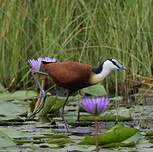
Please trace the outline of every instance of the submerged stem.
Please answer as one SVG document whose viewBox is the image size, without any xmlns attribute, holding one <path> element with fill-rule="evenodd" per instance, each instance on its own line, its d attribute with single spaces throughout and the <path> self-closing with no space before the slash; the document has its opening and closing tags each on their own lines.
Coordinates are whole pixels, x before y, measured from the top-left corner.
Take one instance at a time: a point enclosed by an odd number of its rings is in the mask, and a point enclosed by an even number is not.
<svg viewBox="0 0 153 152">
<path fill-rule="evenodd" d="M 96 152 L 99 152 L 99 138 L 98 140 L 99 136 L 98 138 L 99 132 L 99 124 L 97 120 L 95 120 L 95 132 L 96 146 Z"/>
</svg>

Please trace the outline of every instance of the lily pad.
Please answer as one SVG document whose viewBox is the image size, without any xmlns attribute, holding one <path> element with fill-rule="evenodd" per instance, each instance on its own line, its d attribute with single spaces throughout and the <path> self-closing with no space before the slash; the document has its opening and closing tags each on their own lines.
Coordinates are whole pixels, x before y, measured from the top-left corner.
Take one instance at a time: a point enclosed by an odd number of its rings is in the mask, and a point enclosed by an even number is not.
<svg viewBox="0 0 153 152">
<path fill-rule="evenodd" d="M 16 144 L 18 145 L 22 145 L 27 143 L 38 144 L 45 142 L 40 140 L 26 139 L 15 139 Z"/>
<path fill-rule="evenodd" d="M 112 98 L 109 99 L 112 101 L 119 101 L 123 100 L 123 97 L 121 96 L 116 96 Z"/>
<path fill-rule="evenodd" d="M 146 136 L 153 136 L 153 132 L 148 132 L 147 131 Z"/>
<path fill-rule="evenodd" d="M 3 132 L 4 133 L 11 138 L 16 138 L 27 137 L 30 135 L 28 133 L 20 131 L 16 131 L 18 130 L 16 128 L 12 128 L 10 127 L 8 128 L 0 128 L 0 132 Z"/>
<path fill-rule="evenodd" d="M 103 85 L 99 84 L 95 85 L 82 89 L 84 90 L 82 91 L 86 94 L 87 94 L 94 96 L 103 96 L 107 95 L 106 91 Z"/>
<path fill-rule="evenodd" d="M 129 109 L 124 107 L 119 107 L 115 109 L 112 109 L 105 111 L 103 115 L 112 115 L 121 116 L 127 118 L 131 118 L 132 119 L 131 113 Z"/>
<path fill-rule="evenodd" d="M 5 102 L 0 102 L 0 115 L 9 116 L 13 117 L 13 116 L 17 117 L 15 116 L 18 115 L 26 111 L 27 109 L 27 107 L 22 105 L 23 104 L 18 104 L 11 102 L 3 101 Z M 4 120 L 5 118 L 6 117 L 1 118 Z"/>
<path fill-rule="evenodd" d="M 48 143 L 51 144 L 56 144 L 61 145 L 66 144 L 71 142 L 71 138 L 67 135 L 63 134 L 49 134 L 45 136 L 48 137 Z"/>
<path fill-rule="evenodd" d="M 38 140 L 41 140 L 45 138 L 49 138 L 48 136 L 44 136 L 51 131 L 51 129 L 33 128 L 32 124 L 30 125 L 25 126 L 19 127 L 20 126 L 16 127 L 0 128 L 0 132 L 1 131 L 7 135 L 11 138 L 18 140 L 18 141 L 21 140 L 21 142 L 24 141 L 33 140 L 34 142 L 34 139 L 37 143 Z"/>
<path fill-rule="evenodd" d="M 12 138 L 11 138 L 7 135 L 1 131 L 0 132 L 0 148 L 4 148 L 16 146 L 16 144 L 13 140 Z"/>
<path fill-rule="evenodd" d="M 135 142 L 131 142 L 127 143 L 112 143 L 104 145 L 103 144 L 103 148 L 111 148 L 124 147 L 134 147 L 135 146 Z"/>
<path fill-rule="evenodd" d="M 51 144 L 56 144 L 61 145 L 66 144 L 71 142 L 71 139 L 69 138 L 56 138 L 58 139 L 54 138 L 50 138 L 49 140 L 48 138 L 48 143 Z"/>
<path fill-rule="evenodd" d="M 131 115 L 129 109 L 128 109 L 124 107 L 120 107 L 116 110 L 115 108 L 115 110 L 113 109 L 105 111 L 105 112 L 97 117 L 99 119 L 97 120 L 108 121 L 117 121 L 115 120 L 120 121 L 129 121 L 133 120 Z M 80 116 L 80 120 L 85 121 L 93 121 L 95 120 L 94 116 L 87 114 L 81 114 Z M 81 112 L 85 110 L 81 109 L 80 109 Z"/>
<path fill-rule="evenodd" d="M 98 119 L 96 120 L 103 121 L 116 121 L 116 119 L 119 121 L 130 121 L 133 119 L 131 117 L 127 117 L 121 116 L 117 115 L 119 116 L 115 115 L 101 115 L 96 117 Z M 81 115 L 80 118 L 81 121 L 94 121 L 95 119 L 95 117 L 94 116 L 90 115 Z"/>
<path fill-rule="evenodd" d="M 149 142 L 152 143 L 153 143 L 153 139 L 150 139 Z"/>
<path fill-rule="evenodd" d="M 133 138 L 135 139 L 128 141 L 130 142 L 125 142 L 127 144 L 132 144 L 133 146 L 133 142 L 136 143 L 140 137 L 141 135 L 139 134 L 139 130 L 134 128 L 127 127 L 122 124 L 118 124 L 115 126 L 110 130 L 106 132 L 99 135 L 99 144 L 102 145 L 106 145 L 108 148 L 108 145 L 109 143 L 111 148 L 114 142 L 116 147 L 118 145 L 115 143 L 122 143 L 129 138 L 130 138 L 136 134 L 137 134 L 137 138 Z M 86 137 L 85 137 L 81 143 L 81 144 L 94 145 L 95 143 L 95 136 L 88 136 Z"/>
<path fill-rule="evenodd" d="M 60 138 L 68 138 L 70 137 L 66 134 L 44 134 L 46 137 L 59 139 Z"/>
<path fill-rule="evenodd" d="M 21 90 L 19 90 L 13 93 L 8 92 L 0 93 L 0 101 L 4 101 L 19 100 L 23 100 L 32 99 L 36 97 L 37 95 L 37 93 L 36 92 L 31 90 L 32 91 Z"/>
</svg>

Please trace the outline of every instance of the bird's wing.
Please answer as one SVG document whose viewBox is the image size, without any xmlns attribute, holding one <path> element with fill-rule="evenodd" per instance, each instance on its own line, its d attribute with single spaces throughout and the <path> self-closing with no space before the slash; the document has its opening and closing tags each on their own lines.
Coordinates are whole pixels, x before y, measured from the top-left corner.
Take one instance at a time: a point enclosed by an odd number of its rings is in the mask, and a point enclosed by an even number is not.
<svg viewBox="0 0 153 152">
<path fill-rule="evenodd" d="M 53 79 L 56 83 L 58 83 L 70 85 L 78 82 L 79 84 L 81 81 L 83 82 L 87 80 L 90 74 L 91 70 L 91 66 L 87 64 L 81 64 L 77 62 L 63 62 L 61 63 L 52 63 L 47 65 L 47 64 L 43 66 L 47 72 Z"/>
</svg>

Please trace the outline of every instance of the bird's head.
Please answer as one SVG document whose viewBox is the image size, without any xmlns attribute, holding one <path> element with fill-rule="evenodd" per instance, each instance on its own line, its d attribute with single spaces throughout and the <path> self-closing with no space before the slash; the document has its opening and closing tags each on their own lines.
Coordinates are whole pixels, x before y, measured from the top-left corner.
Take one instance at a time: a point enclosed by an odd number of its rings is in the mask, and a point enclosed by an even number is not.
<svg viewBox="0 0 153 152">
<path fill-rule="evenodd" d="M 115 59 L 107 59 L 101 64 L 100 64 L 98 68 L 93 68 L 92 70 L 94 74 L 91 76 L 90 82 L 91 84 L 95 84 L 101 81 L 109 75 L 112 71 L 119 70 L 123 70 L 127 71 L 127 68 L 118 61 Z"/>
<path fill-rule="evenodd" d="M 123 70 L 127 71 L 127 68 L 118 61 L 115 59 L 108 59 L 104 61 L 103 64 L 103 69 L 105 69 L 105 68 L 111 71 L 116 70 Z"/>
</svg>

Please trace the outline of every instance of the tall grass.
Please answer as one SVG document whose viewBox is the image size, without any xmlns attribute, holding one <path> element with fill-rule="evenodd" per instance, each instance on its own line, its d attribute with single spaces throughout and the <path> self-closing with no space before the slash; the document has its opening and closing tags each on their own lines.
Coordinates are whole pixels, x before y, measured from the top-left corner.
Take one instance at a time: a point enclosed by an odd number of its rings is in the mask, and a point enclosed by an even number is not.
<svg viewBox="0 0 153 152">
<path fill-rule="evenodd" d="M 151 67 L 153 60 L 153 12 L 152 8 L 153 4 L 153 0 L 74 0 L 0 0 L 0 78 L 1 83 L 8 87 L 10 84 L 16 87 L 26 87 L 29 81 L 29 69 L 27 61 L 30 58 L 41 56 L 51 56 L 56 57 L 62 60 L 78 60 L 84 63 L 88 63 L 96 66 L 106 58 L 117 58 L 129 68 L 133 79 L 141 78 L 141 76 L 151 76 Z M 122 80 L 121 73 L 116 73 L 106 81 L 107 87 L 114 84 Z"/>
</svg>

